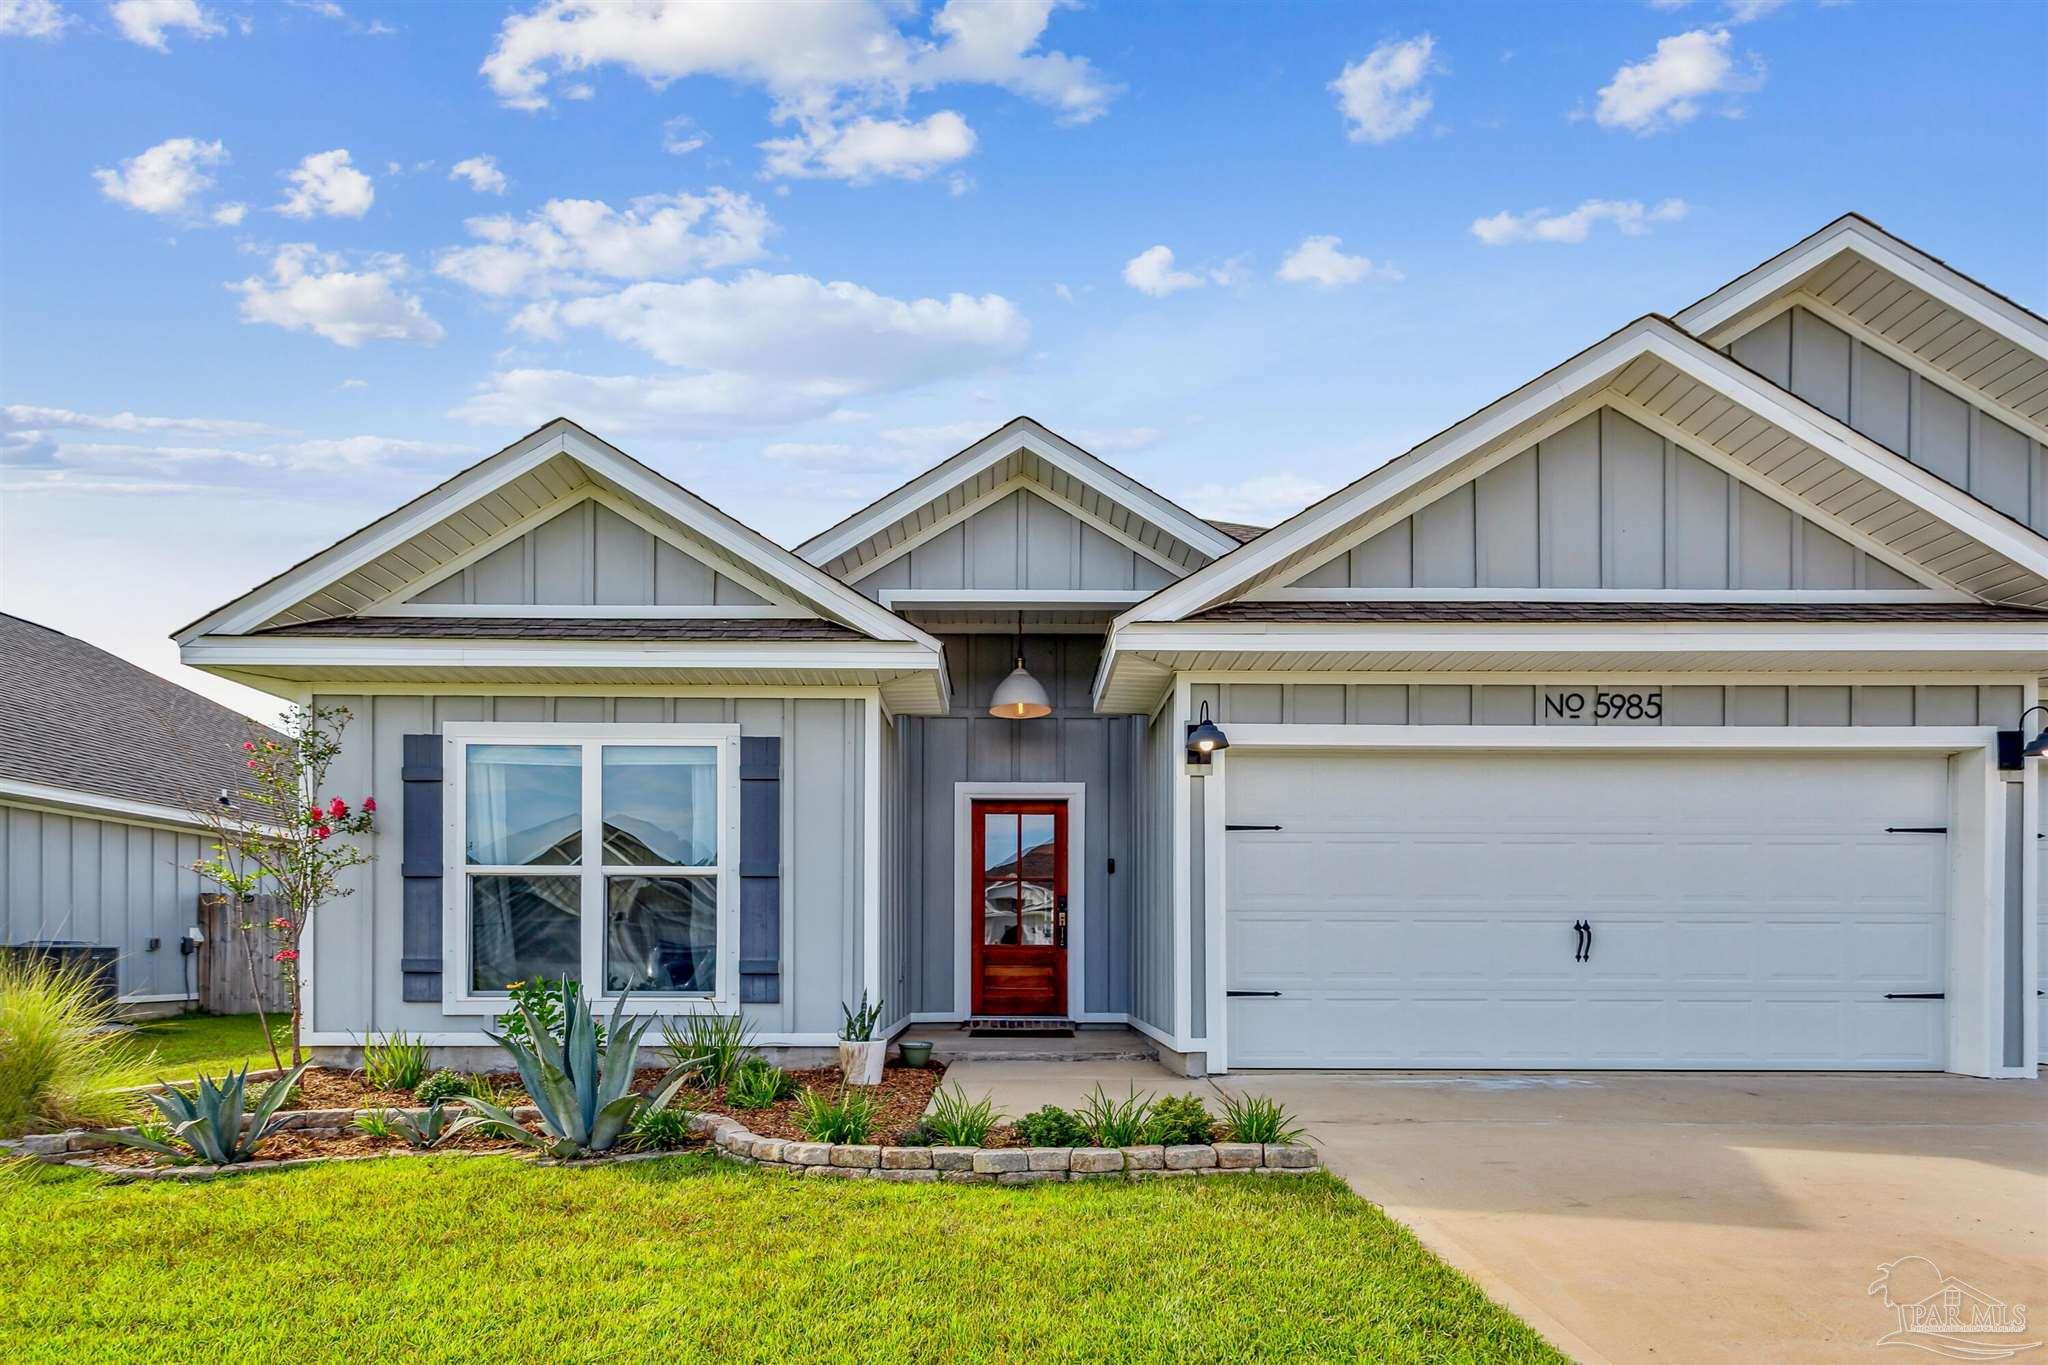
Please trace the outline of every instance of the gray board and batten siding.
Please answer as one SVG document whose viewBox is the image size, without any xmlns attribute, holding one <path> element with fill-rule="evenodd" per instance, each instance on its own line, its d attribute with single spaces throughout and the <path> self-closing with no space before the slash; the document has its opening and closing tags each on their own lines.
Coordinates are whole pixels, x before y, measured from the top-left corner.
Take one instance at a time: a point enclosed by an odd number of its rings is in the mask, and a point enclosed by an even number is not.
<svg viewBox="0 0 2048 1365">
<path fill-rule="evenodd" d="M 851 583 L 855 589 L 877 600 L 883 589 L 1058 589 L 1138 590 L 1164 587 L 1179 576 L 1045 499 L 1020 487 Z"/>
<path fill-rule="evenodd" d="M 406 736 L 437 733 L 449 722 L 738 724 L 742 729 L 743 803 L 747 737 L 780 737 L 781 909 L 778 1000 L 742 1007 L 760 1033 L 832 1034 L 839 1027 L 841 1002 L 858 999 L 862 970 L 864 732 L 860 700 L 766 696 L 747 698 L 573 695 L 354 695 L 320 694 L 317 704 L 347 706 L 353 715 L 328 783 L 335 791 L 377 794 L 385 815 L 369 842 L 374 862 L 346 874 L 355 893 L 324 907 L 313 923 L 313 1031 L 332 1034 L 473 1032 L 489 1023 L 483 1016 L 445 1016 L 438 1001 L 405 1000 L 404 858 L 400 800 Z"/>
<path fill-rule="evenodd" d="M 1294 580 L 1295 587 L 1386 589 L 1512 588 L 1766 590 L 1912 589 L 1921 585 L 1785 506 L 1610 408 L 1586 416 Z"/>
<path fill-rule="evenodd" d="M 443 605 L 655 605 L 663 606 L 762 605 L 762 597 L 598 502 L 584 498 L 534 528 L 408 599 L 413 603 Z"/>
<path fill-rule="evenodd" d="M 2048 531 L 2048 447 L 1874 348 L 1804 307 L 1794 306 L 1738 337 L 1726 348 L 1734 358 L 1875 441 L 2037 531 Z"/>
</svg>

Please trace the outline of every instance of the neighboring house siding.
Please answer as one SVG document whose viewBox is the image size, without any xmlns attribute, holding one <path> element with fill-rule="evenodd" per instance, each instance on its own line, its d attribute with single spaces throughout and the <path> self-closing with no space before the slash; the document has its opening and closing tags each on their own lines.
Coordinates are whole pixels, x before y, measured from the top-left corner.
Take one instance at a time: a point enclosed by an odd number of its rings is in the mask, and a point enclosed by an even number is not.
<svg viewBox="0 0 2048 1365">
<path fill-rule="evenodd" d="M 1292 586 L 1378 588 L 1501 588 L 1898 589 L 1918 586 L 1911 579 L 1612 409 L 1587 416 L 1296 579 Z"/>
<path fill-rule="evenodd" d="M 1070 827 L 1069 838 L 1084 838 L 1084 893 L 1081 926 L 1086 976 L 1082 999 L 1069 1001 L 1071 1011 L 1123 1013 L 1130 1009 L 1132 918 L 1139 872 L 1133 810 L 1136 718 L 1093 714 L 1089 694 L 1102 642 L 1087 636 L 1026 636 L 1026 662 L 1053 698 L 1054 715 L 1031 721 L 1002 720 L 986 715 L 988 697 L 1014 664 L 1014 641 L 1006 636 L 978 635 L 946 638 L 954 711 L 946 717 L 904 717 L 895 722 L 903 757 L 904 942 L 897 951 L 909 968 L 916 1012 L 950 1013 L 956 1009 L 955 953 L 959 935 L 967 930 L 967 909 L 956 902 L 955 789 L 958 783 L 1049 782 L 1086 784 L 1086 828 Z"/>
<path fill-rule="evenodd" d="M 1793 307 L 1737 338 L 1727 349 L 1738 360 L 1883 445 L 2035 529 L 2048 529 L 2048 452 L 2041 443 L 1876 350 L 1803 307 Z"/>
<path fill-rule="evenodd" d="M 793 697 L 691 698 L 640 696 L 319 695 L 316 704 L 346 706 L 353 716 L 327 786 L 350 799 L 372 793 L 388 813 L 371 841 L 374 862 L 347 875 L 355 894 L 325 906 L 313 920 L 314 1030 L 325 1032 L 471 1032 L 489 1022 L 480 1016 L 444 1016 L 438 1003 L 402 1002 L 399 964 L 402 940 L 400 773 L 404 735 L 437 732 L 448 722 L 738 723 L 745 735 L 782 737 L 781 1001 L 744 1007 L 761 1033 L 833 1033 L 839 1028 L 841 1003 L 859 998 L 861 974 L 863 744 L 860 701 Z"/>
<path fill-rule="evenodd" d="M 759 605 L 764 599 L 601 504 L 585 499 L 408 600 L 422 604 L 651 605 Z"/>
<path fill-rule="evenodd" d="M 1937 725 L 2018 725 L 2022 694 L 2018 686 L 1914 685 L 1676 685 L 1664 686 L 1664 725 L 1755 726 L 1809 725 L 1866 726 Z M 1198 684 L 1190 691 L 1194 707 L 1207 700 L 1223 722 L 1272 724 L 1493 725 L 1540 725 L 1539 688 L 1532 685 L 1344 684 Z"/>
<path fill-rule="evenodd" d="M 1177 576 L 1045 499 L 1019 488 L 855 582 L 854 588 L 874 598 L 885 588 L 1007 589 L 1146 589 L 1164 586 Z"/>
<path fill-rule="evenodd" d="M 189 866 L 201 857 L 201 836 L 166 829 L 0 805 L 0 941 L 15 943 L 43 939 L 66 939 L 119 948 L 118 988 L 122 997 L 185 996 L 192 989 L 177 941 L 197 920 L 197 898 L 206 888 Z M 147 950 L 150 939 L 160 940 L 156 952 Z"/>
</svg>

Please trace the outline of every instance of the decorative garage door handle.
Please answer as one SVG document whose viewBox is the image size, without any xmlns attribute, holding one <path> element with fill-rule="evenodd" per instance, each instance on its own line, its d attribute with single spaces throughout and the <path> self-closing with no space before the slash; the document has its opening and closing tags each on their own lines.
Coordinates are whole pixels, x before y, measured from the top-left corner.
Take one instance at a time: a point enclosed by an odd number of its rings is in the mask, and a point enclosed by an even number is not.
<svg viewBox="0 0 2048 1365">
<path fill-rule="evenodd" d="M 1267 998 L 1278 998 L 1283 994 L 1276 990 L 1226 990 L 1226 996 L 1232 998 L 1254 997 Z"/>
<path fill-rule="evenodd" d="M 1592 943 L 1592 927 L 1589 922 L 1582 920 L 1574 923 L 1572 927 L 1574 932 L 1578 936 L 1574 956 L 1575 962 L 1589 962 Z"/>
</svg>

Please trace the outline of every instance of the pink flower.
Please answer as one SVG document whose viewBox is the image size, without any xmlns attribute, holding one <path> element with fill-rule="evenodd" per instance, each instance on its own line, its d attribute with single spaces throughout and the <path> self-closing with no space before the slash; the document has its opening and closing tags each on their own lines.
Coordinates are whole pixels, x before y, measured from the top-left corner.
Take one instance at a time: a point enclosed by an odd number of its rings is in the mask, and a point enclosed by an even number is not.
<svg viewBox="0 0 2048 1365">
<path fill-rule="evenodd" d="M 330 837 L 332 832 L 330 827 L 324 824 L 315 827 L 313 831 L 317 839 L 324 841 Z"/>
<path fill-rule="evenodd" d="M 277 951 L 273 956 L 273 960 L 280 963 L 295 962 L 299 955 L 295 949 L 285 948 Z"/>
<path fill-rule="evenodd" d="M 374 813 L 377 807 L 373 796 L 366 796 L 362 802 L 361 808 L 364 813 Z"/>
<path fill-rule="evenodd" d="M 259 766 L 257 760 L 252 758 L 246 761 L 246 767 L 251 770 L 255 770 Z"/>
<path fill-rule="evenodd" d="M 246 752 L 254 753 L 256 748 L 254 741 L 244 741 L 241 747 Z"/>
<path fill-rule="evenodd" d="M 334 797 L 327 808 L 327 814 L 333 819 L 338 820 L 346 818 L 348 811 L 347 805 L 340 797 Z"/>
<path fill-rule="evenodd" d="M 270 927 L 279 932 L 288 932 L 292 926 L 291 921 L 287 918 L 279 916 L 270 921 Z"/>
<path fill-rule="evenodd" d="M 324 818 L 324 813 L 321 807 L 315 805 L 308 807 L 307 813 L 307 819 L 316 824 Z"/>
</svg>

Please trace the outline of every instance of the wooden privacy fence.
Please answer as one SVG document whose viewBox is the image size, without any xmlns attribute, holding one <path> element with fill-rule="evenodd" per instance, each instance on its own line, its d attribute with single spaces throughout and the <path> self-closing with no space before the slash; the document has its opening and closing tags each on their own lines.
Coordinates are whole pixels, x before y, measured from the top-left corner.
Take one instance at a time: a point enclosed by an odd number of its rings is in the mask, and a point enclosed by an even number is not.
<svg viewBox="0 0 2048 1365">
<path fill-rule="evenodd" d="M 229 906 L 225 894 L 205 893 L 198 897 L 198 922 L 207 940 L 199 947 L 196 968 L 200 1009 L 209 1014 L 252 1014 L 258 1007 L 259 994 L 252 986 L 248 963 L 250 948 L 257 959 L 261 1006 L 267 1011 L 281 1013 L 289 1009 L 284 983 L 272 956 L 287 940 L 269 926 L 277 912 L 274 896 L 260 895 L 237 911 Z"/>
</svg>

